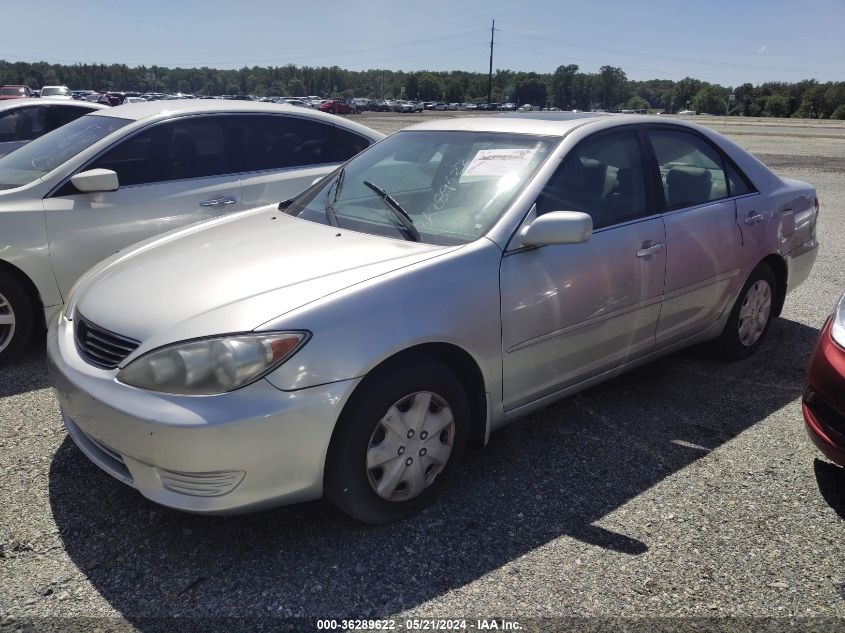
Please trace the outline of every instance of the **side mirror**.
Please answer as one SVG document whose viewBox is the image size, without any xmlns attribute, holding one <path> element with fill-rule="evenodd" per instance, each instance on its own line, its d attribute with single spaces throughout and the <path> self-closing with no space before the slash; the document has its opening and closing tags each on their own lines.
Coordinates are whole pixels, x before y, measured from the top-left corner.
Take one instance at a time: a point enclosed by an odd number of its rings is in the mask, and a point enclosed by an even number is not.
<svg viewBox="0 0 845 633">
<path fill-rule="evenodd" d="M 119 187 L 119 182 L 117 174 L 114 171 L 105 169 L 94 169 L 82 172 L 75 175 L 71 178 L 71 183 L 80 191 L 84 193 L 107 192 L 117 191 Z"/>
<path fill-rule="evenodd" d="M 582 243 L 588 241 L 591 237 L 593 225 L 591 216 L 583 212 L 569 211 L 557 211 L 543 214 L 526 226 L 520 231 L 519 238 L 523 246 L 539 246 L 555 244 L 565 244 Z"/>
</svg>

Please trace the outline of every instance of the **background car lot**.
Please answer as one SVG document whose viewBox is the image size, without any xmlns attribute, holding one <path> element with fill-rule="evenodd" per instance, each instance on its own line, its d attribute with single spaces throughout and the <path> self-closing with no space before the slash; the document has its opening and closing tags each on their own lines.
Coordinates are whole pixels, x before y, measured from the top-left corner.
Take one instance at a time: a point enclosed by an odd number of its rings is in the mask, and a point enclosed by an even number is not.
<svg viewBox="0 0 845 633">
<path fill-rule="evenodd" d="M 320 502 L 242 517 L 206 518 L 177 513 L 151 504 L 92 465 L 65 435 L 48 382 L 42 341 L 36 341 L 20 364 L 0 372 L 0 606 L 6 617 L 72 615 L 124 617 L 142 631 L 149 627 L 144 618 L 183 615 L 354 617 L 398 614 L 443 617 L 498 616 L 668 616 L 845 617 L 845 471 L 822 461 L 804 434 L 800 400 L 806 362 L 819 329 L 845 286 L 845 126 L 831 122 L 739 123 L 699 117 L 755 153 L 781 175 L 814 183 L 821 201 L 819 258 L 809 281 L 792 294 L 759 354 L 746 361 L 728 365 L 695 350 L 675 354 L 545 409 L 493 435 L 484 455 L 470 452 L 445 497 L 418 518 L 378 528 L 361 526 Z M 353 119 L 386 133 L 445 113 L 399 114 L 366 112 Z M 819 619 L 818 630 L 835 630 L 835 622 Z"/>
</svg>

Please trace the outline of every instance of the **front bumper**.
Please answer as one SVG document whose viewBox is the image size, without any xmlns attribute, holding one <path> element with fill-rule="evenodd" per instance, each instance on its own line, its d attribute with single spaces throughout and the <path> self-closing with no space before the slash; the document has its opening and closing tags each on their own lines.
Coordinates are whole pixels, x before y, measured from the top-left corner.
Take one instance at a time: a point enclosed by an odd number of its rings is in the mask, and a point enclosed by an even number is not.
<svg viewBox="0 0 845 633">
<path fill-rule="evenodd" d="M 832 318 L 824 325 L 810 361 L 807 379 L 807 385 L 802 402 L 802 407 L 808 434 L 817 447 L 834 463 L 845 466 L 845 349 L 838 346 L 831 336 Z"/>
<path fill-rule="evenodd" d="M 358 380 L 348 380 L 291 392 L 280 391 L 263 379 L 238 390 L 217 396 L 179 396 L 149 392 L 124 385 L 116 380 L 117 370 L 102 370 L 86 363 L 79 355 L 74 342 L 71 322 L 61 316 L 49 331 L 47 345 L 51 378 L 69 434 L 85 455 L 109 474 L 139 490 L 145 497 L 163 505 L 190 512 L 216 514 L 238 513 L 319 498 L 322 494 L 323 473 L 326 454 L 336 420 Z"/>
</svg>

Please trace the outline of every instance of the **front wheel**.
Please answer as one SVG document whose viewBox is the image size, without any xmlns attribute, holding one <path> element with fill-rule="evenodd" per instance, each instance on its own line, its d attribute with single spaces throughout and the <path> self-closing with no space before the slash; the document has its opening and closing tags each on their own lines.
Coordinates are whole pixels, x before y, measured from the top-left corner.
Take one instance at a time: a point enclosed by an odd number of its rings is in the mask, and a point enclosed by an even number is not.
<svg viewBox="0 0 845 633">
<path fill-rule="evenodd" d="M 31 303 L 19 283 L 12 277 L 0 270 L 0 366 L 16 358 L 29 340 L 33 319 L 33 311 Z"/>
<path fill-rule="evenodd" d="M 453 472 L 466 444 L 469 430 L 469 407 L 467 397 L 460 383 L 451 371 L 439 364 L 424 360 L 418 363 L 410 363 L 391 373 L 382 372 L 367 379 L 341 416 L 327 456 L 325 483 L 325 494 L 330 501 L 347 514 L 366 523 L 381 524 L 404 518 L 418 511 L 430 503 Z"/>
<path fill-rule="evenodd" d="M 717 342 L 717 348 L 720 355 L 729 360 L 738 360 L 748 357 L 758 349 L 769 330 L 776 287 L 776 279 L 770 267 L 762 262 L 754 269 L 743 287 L 727 321 L 724 329 Z"/>
</svg>

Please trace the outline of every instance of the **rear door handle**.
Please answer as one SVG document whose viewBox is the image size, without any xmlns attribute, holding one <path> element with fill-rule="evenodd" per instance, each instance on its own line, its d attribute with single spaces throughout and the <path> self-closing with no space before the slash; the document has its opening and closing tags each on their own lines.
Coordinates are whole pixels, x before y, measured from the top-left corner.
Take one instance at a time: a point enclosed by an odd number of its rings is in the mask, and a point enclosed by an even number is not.
<svg viewBox="0 0 845 633">
<path fill-rule="evenodd" d="M 642 248 L 636 251 L 636 257 L 643 258 L 661 252 L 665 249 L 665 243 L 655 243 L 645 242 Z"/>
<path fill-rule="evenodd" d="M 217 198 L 205 200 L 199 203 L 199 206 L 204 207 L 212 207 L 225 206 L 233 204 L 237 202 L 235 198 L 230 196 L 222 196 Z"/>
<path fill-rule="evenodd" d="M 752 212 L 748 217 L 743 220 L 746 225 L 753 225 L 760 222 L 764 221 L 767 217 L 761 213 L 756 213 Z"/>
</svg>

